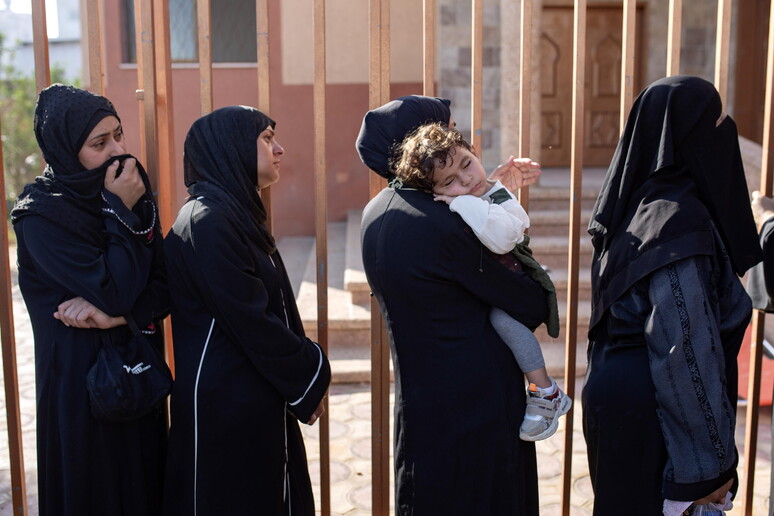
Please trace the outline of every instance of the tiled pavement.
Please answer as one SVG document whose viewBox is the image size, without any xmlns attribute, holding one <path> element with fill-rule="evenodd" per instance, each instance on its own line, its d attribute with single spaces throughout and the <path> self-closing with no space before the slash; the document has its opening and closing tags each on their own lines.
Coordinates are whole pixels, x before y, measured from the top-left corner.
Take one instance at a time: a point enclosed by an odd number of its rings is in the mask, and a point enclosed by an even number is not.
<svg viewBox="0 0 774 516">
<path fill-rule="evenodd" d="M 361 516 L 370 515 L 371 499 L 370 389 L 366 384 L 333 385 L 329 398 L 331 471 L 331 506 L 333 515 Z M 21 413 L 24 447 L 24 459 L 27 475 L 28 514 L 37 516 L 36 487 L 34 363 L 32 333 L 18 288 L 14 287 L 13 296 Z M 564 424 L 560 424 L 559 433 L 548 440 L 537 443 L 540 487 L 541 515 L 546 516 L 558 515 L 561 496 L 561 478 L 564 436 Z M 592 495 L 580 422 L 580 403 L 575 403 L 571 489 L 571 515 L 582 516 L 591 515 Z M 769 429 L 771 410 L 764 410 L 761 414 L 759 449 L 757 456 L 754 509 L 753 515 L 767 515 L 771 440 Z M 12 515 L 11 499 L 9 450 L 5 420 L 5 398 L 0 395 L 0 516 Z M 319 427 L 304 427 L 313 481 L 317 490 L 316 499 L 319 505 Z M 738 442 L 744 441 L 744 408 L 740 408 L 737 436 Z M 731 515 L 742 515 L 738 508 L 731 511 Z M 575 391 L 580 393 L 580 380 Z"/>
</svg>

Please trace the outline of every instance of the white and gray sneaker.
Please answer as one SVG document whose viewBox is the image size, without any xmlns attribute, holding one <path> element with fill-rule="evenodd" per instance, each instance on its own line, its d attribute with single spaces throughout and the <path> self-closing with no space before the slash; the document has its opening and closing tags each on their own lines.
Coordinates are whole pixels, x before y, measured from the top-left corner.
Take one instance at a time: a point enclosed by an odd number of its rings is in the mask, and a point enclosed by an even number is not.
<svg viewBox="0 0 774 516">
<path fill-rule="evenodd" d="M 559 418 L 568 412 L 572 405 L 572 400 L 560 389 L 556 387 L 554 393 L 549 395 L 544 391 L 552 389 L 540 389 L 534 384 L 530 384 L 527 393 L 527 405 L 524 419 L 520 428 L 520 439 L 527 441 L 538 441 L 548 438 L 556 432 Z"/>
</svg>

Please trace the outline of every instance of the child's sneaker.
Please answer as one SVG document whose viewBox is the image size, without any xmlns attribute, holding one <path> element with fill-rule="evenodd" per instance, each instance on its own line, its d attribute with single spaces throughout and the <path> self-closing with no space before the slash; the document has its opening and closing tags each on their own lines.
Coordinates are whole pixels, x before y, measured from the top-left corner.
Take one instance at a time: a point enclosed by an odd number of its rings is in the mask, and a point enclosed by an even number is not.
<svg viewBox="0 0 774 516">
<path fill-rule="evenodd" d="M 556 432 L 558 425 L 558 419 L 569 411 L 572 401 L 558 386 L 553 394 L 547 395 L 534 384 L 529 384 L 527 404 L 524 420 L 520 428 L 520 439 L 527 441 L 536 441 L 546 439 Z"/>
</svg>

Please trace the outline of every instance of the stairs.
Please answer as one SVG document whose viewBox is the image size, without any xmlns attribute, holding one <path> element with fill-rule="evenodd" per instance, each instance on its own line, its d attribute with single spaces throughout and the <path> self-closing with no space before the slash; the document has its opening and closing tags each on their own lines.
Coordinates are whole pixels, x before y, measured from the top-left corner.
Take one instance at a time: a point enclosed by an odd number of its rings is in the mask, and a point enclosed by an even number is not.
<svg viewBox="0 0 774 516">
<path fill-rule="evenodd" d="M 370 382 L 370 290 L 365 279 L 360 248 L 360 209 L 348 212 L 347 221 L 328 223 L 328 347 L 335 383 Z M 542 325 L 535 333 L 542 346 L 549 375 L 563 378 L 565 366 L 565 328 L 567 293 L 568 238 L 570 181 L 569 169 L 544 169 L 539 185 L 530 188 L 529 214 L 532 222 L 530 244 L 537 259 L 548 268 L 557 289 L 561 327 L 560 335 L 556 338 L 549 337 Z M 277 243 L 287 267 L 307 336 L 317 341 L 317 323 L 316 252 L 314 237 L 287 237 Z M 576 375 L 584 375 L 586 363 L 585 353 L 590 307 L 590 268 L 592 248 L 585 229 L 604 174 L 605 169 L 593 168 L 584 171 L 581 207 L 581 231 L 578 290 L 577 346 Z"/>
</svg>

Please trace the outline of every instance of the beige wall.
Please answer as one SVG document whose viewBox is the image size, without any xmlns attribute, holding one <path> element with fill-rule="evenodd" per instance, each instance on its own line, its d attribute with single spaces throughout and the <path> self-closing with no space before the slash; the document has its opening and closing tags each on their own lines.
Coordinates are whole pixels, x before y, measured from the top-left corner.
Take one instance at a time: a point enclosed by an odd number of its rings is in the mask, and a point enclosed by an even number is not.
<svg viewBox="0 0 774 516">
<path fill-rule="evenodd" d="M 327 0 L 326 5 L 327 55 L 326 67 L 328 84 L 359 84 L 368 82 L 369 52 L 369 3 L 365 0 Z M 282 77 L 285 85 L 304 85 L 312 83 L 314 67 L 313 42 L 313 0 L 283 0 L 280 5 L 282 58 Z M 402 83 L 422 81 L 422 2 L 415 0 L 392 0 L 391 5 L 391 78 L 393 82 Z"/>
</svg>

